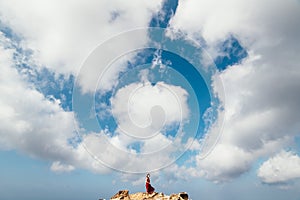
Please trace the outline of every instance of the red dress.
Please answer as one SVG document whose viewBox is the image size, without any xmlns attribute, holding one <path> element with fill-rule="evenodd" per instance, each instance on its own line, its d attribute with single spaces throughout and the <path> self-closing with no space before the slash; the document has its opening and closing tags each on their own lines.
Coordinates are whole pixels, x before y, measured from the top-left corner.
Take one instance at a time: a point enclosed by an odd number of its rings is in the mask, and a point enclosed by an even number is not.
<svg viewBox="0 0 300 200">
<path fill-rule="evenodd" d="M 147 193 L 151 194 L 152 193 L 154 192 L 155 188 L 152 187 L 150 183 L 150 179 L 148 176 L 146 179 L 146 189 Z"/>
</svg>

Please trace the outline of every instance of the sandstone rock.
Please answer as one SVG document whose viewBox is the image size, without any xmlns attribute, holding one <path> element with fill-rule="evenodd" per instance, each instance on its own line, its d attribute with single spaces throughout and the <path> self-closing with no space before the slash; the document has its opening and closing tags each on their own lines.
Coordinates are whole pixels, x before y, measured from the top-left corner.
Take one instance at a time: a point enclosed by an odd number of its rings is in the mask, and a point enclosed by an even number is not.
<svg viewBox="0 0 300 200">
<path fill-rule="evenodd" d="M 129 191 L 127 190 L 122 190 L 117 193 L 112 197 L 111 196 L 111 200 L 131 200 L 129 197 Z"/>
<path fill-rule="evenodd" d="M 188 200 L 188 194 L 184 192 L 182 192 L 178 194 L 171 194 L 169 198 L 169 200 Z"/>
<path fill-rule="evenodd" d="M 188 194 L 184 192 L 183 192 L 177 194 L 173 194 L 169 196 L 162 193 L 159 193 L 155 192 L 151 194 L 148 194 L 144 192 L 140 192 L 132 194 L 131 193 L 130 195 L 128 190 L 121 190 L 112 197 L 111 196 L 111 200 L 188 200 Z"/>
</svg>

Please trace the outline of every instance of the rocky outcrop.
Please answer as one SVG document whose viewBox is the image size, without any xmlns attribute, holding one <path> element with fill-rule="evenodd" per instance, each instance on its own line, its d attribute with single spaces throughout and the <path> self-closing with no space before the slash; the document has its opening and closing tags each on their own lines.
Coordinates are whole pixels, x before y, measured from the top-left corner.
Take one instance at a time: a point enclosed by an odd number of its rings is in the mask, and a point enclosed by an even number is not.
<svg viewBox="0 0 300 200">
<path fill-rule="evenodd" d="M 111 196 L 111 200 L 120 200 L 118 199 L 123 200 L 129 200 L 130 199 L 129 196 L 129 191 L 127 190 L 122 190 L 117 193 L 112 197 Z"/>
<path fill-rule="evenodd" d="M 179 194 L 164 195 L 163 193 L 159 193 L 155 192 L 151 194 L 148 194 L 144 192 L 135 193 L 130 195 L 128 190 L 121 190 L 112 197 L 111 198 L 110 200 L 188 200 L 188 194 L 184 192 L 178 193 Z"/>
</svg>

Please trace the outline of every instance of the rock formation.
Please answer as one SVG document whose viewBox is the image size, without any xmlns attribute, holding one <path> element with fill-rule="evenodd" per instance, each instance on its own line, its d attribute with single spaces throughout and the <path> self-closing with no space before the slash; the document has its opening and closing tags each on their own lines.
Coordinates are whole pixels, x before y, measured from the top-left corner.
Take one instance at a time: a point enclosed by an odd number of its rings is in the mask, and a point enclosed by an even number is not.
<svg viewBox="0 0 300 200">
<path fill-rule="evenodd" d="M 110 200 L 188 200 L 188 194 L 184 192 L 178 193 L 179 194 L 164 195 L 163 193 L 159 193 L 155 192 L 151 194 L 148 194 L 144 192 L 135 193 L 130 195 L 128 190 L 121 190 L 112 197 L 111 198 Z"/>
</svg>

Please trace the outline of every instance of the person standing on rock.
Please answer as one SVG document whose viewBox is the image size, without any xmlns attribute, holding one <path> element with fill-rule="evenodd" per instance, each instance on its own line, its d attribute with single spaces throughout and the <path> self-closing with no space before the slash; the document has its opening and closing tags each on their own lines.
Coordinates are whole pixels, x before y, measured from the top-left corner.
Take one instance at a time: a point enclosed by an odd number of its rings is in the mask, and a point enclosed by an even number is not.
<svg viewBox="0 0 300 200">
<path fill-rule="evenodd" d="M 146 176 L 146 181 L 145 185 L 146 187 L 146 191 L 148 194 L 152 194 L 154 192 L 155 188 L 151 186 L 150 181 L 150 175 L 149 172 Z"/>
</svg>

